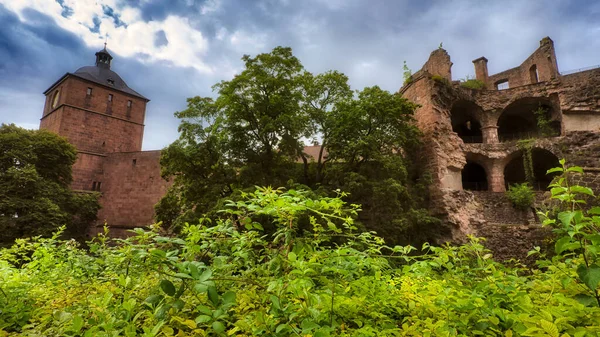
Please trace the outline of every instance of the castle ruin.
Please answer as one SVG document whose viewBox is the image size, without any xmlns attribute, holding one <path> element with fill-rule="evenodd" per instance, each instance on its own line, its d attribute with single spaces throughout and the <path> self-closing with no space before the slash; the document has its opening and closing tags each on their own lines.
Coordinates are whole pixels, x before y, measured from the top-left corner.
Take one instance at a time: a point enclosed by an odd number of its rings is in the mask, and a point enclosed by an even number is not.
<svg viewBox="0 0 600 337">
<path fill-rule="evenodd" d="M 398 92 L 406 98 L 420 105 L 414 116 L 424 135 L 424 158 L 433 178 L 430 189 L 433 213 L 444 220 L 447 239 L 462 242 L 468 234 L 478 234 L 500 242 L 504 248 L 512 251 L 532 248 L 527 242 L 513 241 L 514 248 L 502 240 L 508 235 L 526 240 L 536 237 L 538 229 L 530 225 L 536 222 L 533 212 L 517 212 L 508 202 L 504 194 L 508 185 L 525 181 L 523 139 L 528 139 L 533 163 L 534 189 L 544 191 L 552 179 L 545 174 L 548 169 L 557 165 L 559 158 L 565 158 L 570 164 L 582 166 L 586 172 L 583 183 L 598 191 L 600 184 L 600 68 L 560 74 L 552 40 L 547 37 L 540 41 L 540 45 L 520 66 L 489 76 L 485 56 L 474 60 L 476 78 L 481 88 L 471 89 L 452 81 L 450 55 L 440 48 L 432 52 L 428 61 Z M 107 222 L 113 231 L 148 225 L 153 221 L 153 207 L 166 192 L 170 184 L 160 177 L 160 151 L 141 151 L 146 104 L 149 100 L 133 90 L 110 68 L 112 57 L 105 48 L 96 54 L 96 64 L 64 75 L 45 92 L 46 102 L 40 126 L 67 138 L 78 149 L 78 159 L 73 168 L 73 189 L 80 191 L 98 191 L 102 193 L 99 223 Z M 544 118 L 544 126 L 540 127 L 540 118 Z"/>
</svg>

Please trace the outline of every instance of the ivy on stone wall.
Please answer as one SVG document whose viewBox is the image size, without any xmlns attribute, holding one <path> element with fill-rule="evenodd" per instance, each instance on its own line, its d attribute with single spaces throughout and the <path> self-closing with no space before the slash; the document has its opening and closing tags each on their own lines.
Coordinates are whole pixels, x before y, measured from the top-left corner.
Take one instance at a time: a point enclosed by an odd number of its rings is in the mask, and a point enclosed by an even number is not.
<svg viewBox="0 0 600 337">
<path fill-rule="evenodd" d="M 518 148 L 523 151 L 523 163 L 526 180 L 529 183 L 533 185 L 535 178 L 533 164 L 533 160 L 532 153 L 533 145 L 535 141 L 534 139 L 527 139 L 521 140 L 517 143 Z"/>
<path fill-rule="evenodd" d="M 547 137 L 554 136 L 556 133 L 551 124 L 551 121 L 548 115 L 548 109 L 540 105 L 537 109 L 533 111 L 536 121 L 537 126 L 542 137 Z"/>
</svg>

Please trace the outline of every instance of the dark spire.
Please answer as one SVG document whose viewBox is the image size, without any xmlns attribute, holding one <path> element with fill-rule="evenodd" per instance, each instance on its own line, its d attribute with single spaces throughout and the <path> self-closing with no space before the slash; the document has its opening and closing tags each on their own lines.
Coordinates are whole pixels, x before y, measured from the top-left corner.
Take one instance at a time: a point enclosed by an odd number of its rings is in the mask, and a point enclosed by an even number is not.
<svg viewBox="0 0 600 337">
<path fill-rule="evenodd" d="M 96 66 L 99 67 L 110 69 L 110 65 L 113 58 L 107 50 L 106 47 L 107 43 L 105 41 L 104 46 L 104 48 L 96 53 Z"/>
</svg>

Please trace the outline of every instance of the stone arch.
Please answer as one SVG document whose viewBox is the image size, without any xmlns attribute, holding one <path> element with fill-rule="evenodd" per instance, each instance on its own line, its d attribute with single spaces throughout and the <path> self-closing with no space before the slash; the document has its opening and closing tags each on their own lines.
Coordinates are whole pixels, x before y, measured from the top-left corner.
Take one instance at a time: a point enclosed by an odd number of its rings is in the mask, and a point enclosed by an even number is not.
<svg viewBox="0 0 600 337">
<path fill-rule="evenodd" d="M 462 139 L 464 143 L 482 143 L 483 141 L 481 118 L 483 110 L 478 105 L 471 101 L 465 100 L 457 100 L 452 106 L 451 111 L 450 109 L 452 130 Z"/>
<path fill-rule="evenodd" d="M 535 190 L 546 190 L 556 174 L 547 175 L 546 173 L 548 169 L 560 166 L 558 157 L 550 151 L 539 147 L 535 147 L 531 150 L 533 171 L 533 181 L 529 181 Z M 505 158 L 504 174 L 505 184 L 507 188 L 511 185 L 528 182 L 527 179 L 524 166 L 524 150 L 517 150 Z"/>
<path fill-rule="evenodd" d="M 545 97 L 524 97 L 516 100 L 509 104 L 502 112 L 499 117 L 497 122 L 498 130 L 498 135 L 500 142 L 522 139 L 555 136 L 560 135 L 561 131 L 560 113 L 560 109 L 558 105 L 550 99 Z M 544 112 L 542 113 L 546 120 L 550 122 L 547 126 L 543 126 L 539 123 L 535 111 L 541 108 Z"/>
<path fill-rule="evenodd" d="M 463 190 L 470 190 L 485 191 L 489 190 L 490 184 L 488 179 L 489 175 L 490 167 L 492 163 L 492 159 L 488 158 L 481 154 L 468 152 L 465 157 L 466 163 L 461 172 L 461 181 Z"/>
</svg>

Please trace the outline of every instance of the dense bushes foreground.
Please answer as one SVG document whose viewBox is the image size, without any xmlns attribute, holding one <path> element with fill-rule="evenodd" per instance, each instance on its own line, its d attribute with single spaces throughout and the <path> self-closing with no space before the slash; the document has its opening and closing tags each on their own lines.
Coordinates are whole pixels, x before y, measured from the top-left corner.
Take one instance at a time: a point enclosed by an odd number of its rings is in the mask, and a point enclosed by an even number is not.
<svg viewBox="0 0 600 337">
<path fill-rule="evenodd" d="M 592 194 L 587 188 L 568 185 L 567 179 L 560 179 L 552 188 L 553 197 L 566 207 L 545 222 L 557 227 L 556 255 L 551 261 L 539 259 L 540 269 L 527 270 L 496 263 L 477 238 L 460 247 L 432 247 L 426 244 L 418 255 L 411 246 L 388 247 L 373 233 L 356 233 L 353 222 L 359 206 L 345 204 L 340 197 L 312 199 L 305 191 L 261 189 L 223 207 L 223 219 L 213 224 L 205 222 L 185 226 L 181 239 L 161 236 L 156 228 L 151 231 L 137 230 L 135 236 L 125 240 L 110 240 L 102 235 L 90 243 L 90 252 L 79 249 L 74 241 L 61 241 L 56 238 L 20 240 L 12 248 L 0 251 L 0 335 L 49 336 L 255 336 L 473 336 L 596 336 L 600 331 L 600 312 L 597 293 L 599 280 L 597 260 L 599 209 L 580 210 L 577 194 Z M 276 231 L 266 236 L 257 218 L 276 226 Z M 299 224 L 305 219 L 307 230 L 300 236 Z"/>
</svg>

